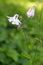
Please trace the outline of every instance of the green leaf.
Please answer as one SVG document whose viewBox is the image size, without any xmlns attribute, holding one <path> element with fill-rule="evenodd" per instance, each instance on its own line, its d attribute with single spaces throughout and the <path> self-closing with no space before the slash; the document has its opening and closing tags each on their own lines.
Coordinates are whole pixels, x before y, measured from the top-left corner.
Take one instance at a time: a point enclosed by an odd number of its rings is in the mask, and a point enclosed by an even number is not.
<svg viewBox="0 0 43 65">
<path fill-rule="evenodd" d="M 14 61 L 18 61 L 18 59 L 19 55 L 17 51 L 13 49 L 9 49 L 6 53 L 8 53 L 6 54 L 14 60 Z"/>
<path fill-rule="evenodd" d="M 1 27 L 0 28 L 0 41 L 6 40 L 7 36 L 7 32 L 6 29 L 5 29 Z"/>
<path fill-rule="evenodd" d="M 23 51 L 21 54 L 21 56 L 25 58 L 30 59 L 31 57 L 27 52 Z"/>
</svg>

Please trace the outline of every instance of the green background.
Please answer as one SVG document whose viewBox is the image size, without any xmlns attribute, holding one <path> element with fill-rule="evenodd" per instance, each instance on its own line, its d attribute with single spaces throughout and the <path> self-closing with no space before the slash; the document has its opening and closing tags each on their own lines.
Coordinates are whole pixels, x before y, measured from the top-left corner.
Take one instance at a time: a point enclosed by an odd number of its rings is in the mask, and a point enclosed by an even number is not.
<svg viewBox="0 0 43 65">
<path fill-rule="evenodd" d="M 43 0 L 0 0 L 0 65 L 43 65 Z M 7 17 L 8 16 L 13 16 L 15 13 L 16 15 L 16 13 L 20 15 L 21 17 L 22 15 L 22 23 L 23 23 L 20 29 L 19 31 L 15 26 L 8 22 Z M 33 6 L 31 5 L 35 5 L 35 10 L 36 8 L 35 12 L 35 16 L 32 18 L 28 18 L 26 15 L 26 13 L 30 6 Z"/>
</svg>

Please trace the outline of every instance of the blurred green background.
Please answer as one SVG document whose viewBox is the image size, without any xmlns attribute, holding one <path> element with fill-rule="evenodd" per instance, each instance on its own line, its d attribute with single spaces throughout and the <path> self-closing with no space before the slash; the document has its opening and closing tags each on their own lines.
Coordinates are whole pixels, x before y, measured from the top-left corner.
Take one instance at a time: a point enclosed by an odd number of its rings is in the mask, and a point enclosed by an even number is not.
<svg viewBox="0 0 43 65">
<path fill-rule="evenodd" d="M 0 65 L 43 65 L 43 0 L 0 0 Z M 15 13 L 16 15 L 16 13 L 22 16 L 22 21 L 23 25 L 22 26 L 26 25 L 24 26 L 26 26 L 25 30 L 24 27 L 22 30 L 22 28 L 19 30 L 18 30 L 14 27 L 15 26 L 8 22 L 6 15 L 7 16 L 13 16 Z M 29 7 L 33 6 L 34 5 L 36 9 L 35 14 L 35 16 L 31 19 L 32 18 L 29 19 L 26 15 L 26 13 L 29 8 Z"/>
</svg>

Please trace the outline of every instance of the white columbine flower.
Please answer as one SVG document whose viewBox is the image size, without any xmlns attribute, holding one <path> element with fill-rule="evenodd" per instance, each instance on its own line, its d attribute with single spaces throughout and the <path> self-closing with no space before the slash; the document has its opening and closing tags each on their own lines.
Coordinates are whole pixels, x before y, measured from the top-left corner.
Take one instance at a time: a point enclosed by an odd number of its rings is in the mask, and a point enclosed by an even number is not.
<svg viewBox="0 0 43 65">
<path fill-rule="evenodd" d="M 9 22 L 13 23 L 11 24 L 20 25 L 21 23 L 19 19 L 18 20 L 19 15 L 17 14 L 16 14 L 12 17 L 7 16 Z"/>
<path fill-rule="evenodd" d="M 35 7 L 33 5 L 27 12 L 27 17 L 29 18 L 34 17 L 35 11 Z"/>
</svg>

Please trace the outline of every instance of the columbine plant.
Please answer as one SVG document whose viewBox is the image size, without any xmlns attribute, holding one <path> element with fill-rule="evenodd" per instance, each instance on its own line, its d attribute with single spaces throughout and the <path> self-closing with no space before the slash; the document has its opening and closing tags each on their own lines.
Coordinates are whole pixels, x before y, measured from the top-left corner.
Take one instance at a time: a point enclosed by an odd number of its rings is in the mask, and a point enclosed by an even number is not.
<svg viewBox="0 0 43 65">
<path fill-rule="evenodd" d="M 27 12 L 27 17 L 29 18 L 34 17 L 35 13 L 35 7 L 33 5 Z"/>
<path fill-rule="evenodd" d="M 18 30 L 19 29 L 21 24 L 21 22 L 18 18 L 19 16 L 20 15 L 16 14 L 12 17 L 7 16 L 9 23 L 10 21 L 13 25 L 17 25 Z"/>
<path fill-rule="evenodd" d="M 10 22 L 15 25 L 20 25 L 21 23 L 22 22 L 18 19 L 19 15 L 17 14 L 16 14 L 12 17 L 7 16 L 9 22 Z"/>
</svg>

